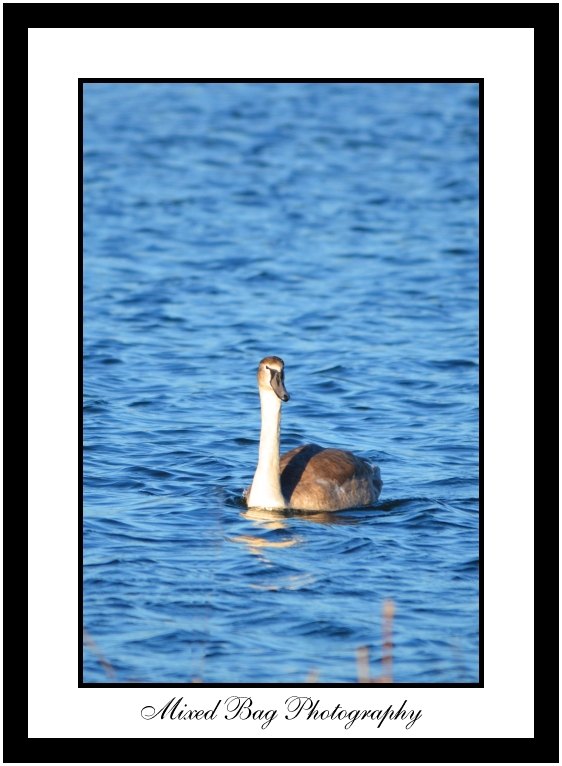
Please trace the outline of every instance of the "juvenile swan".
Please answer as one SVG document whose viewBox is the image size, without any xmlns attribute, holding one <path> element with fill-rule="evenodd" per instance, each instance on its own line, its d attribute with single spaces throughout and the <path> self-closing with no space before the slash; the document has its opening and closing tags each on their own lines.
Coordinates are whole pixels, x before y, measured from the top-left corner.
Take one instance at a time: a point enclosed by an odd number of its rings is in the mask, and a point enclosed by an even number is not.
<svg viewBox="0 0 562 766">
<path fill-rule="evenodd" d="M 378 499 L 382 486 L 379 468 L 347 451 L 322 447 L 312 444 L 297 447 L 280 457 L 280 435 L 281 403 L 290 400 L 284 382 L 284 361 L 278 357 L 270 356 L 260 362 L 257 375 L 261 406 L 261 429 L 258 464 L 251 486 L 245 495 L 248 507 L 279 508 L 289 508 L 311 511 L 335 511 L 353 507 L 369 505 Z"/>
</svg>

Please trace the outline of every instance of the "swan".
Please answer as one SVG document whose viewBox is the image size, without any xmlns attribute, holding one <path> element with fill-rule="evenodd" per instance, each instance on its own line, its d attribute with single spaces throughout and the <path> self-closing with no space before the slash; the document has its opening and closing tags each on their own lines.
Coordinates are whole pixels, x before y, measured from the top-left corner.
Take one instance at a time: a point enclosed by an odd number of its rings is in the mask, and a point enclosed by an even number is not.
<svg viewBox="0 0 562 766">
<path fill-rule="evenodd" d="M 296 509 L 304 511 L 334 511 L 373 504 L 379 496 L 382 486 L 379 468 L 347 451 L 310 444 L 300 446 L 280 456 L 280 438 L 281 404 L 290 398 L 285 388 L 283 360 L 276 356 L 268 356 L 261 360 L 257 375 L 261 409 L 261 427 L 258 464 L 251 485 L 243 495 L 249 508 L 286 509 Z"/>
</svg>

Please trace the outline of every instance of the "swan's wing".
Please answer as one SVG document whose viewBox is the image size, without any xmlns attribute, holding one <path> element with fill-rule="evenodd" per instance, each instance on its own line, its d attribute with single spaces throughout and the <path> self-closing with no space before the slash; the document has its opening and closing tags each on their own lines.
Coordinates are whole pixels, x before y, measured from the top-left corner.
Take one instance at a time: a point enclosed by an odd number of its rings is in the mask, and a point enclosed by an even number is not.
<svg viewBox="0 0 562 766">
<path fill-rule="evenodd" d="M 305 509 L 324 510 L 334 510 L 370 504 L 377 499 L 382 485 L 379 469 L 348 451 L 328 448 L 324 449 L 316 445 L 306 445 L 290 451 L 282 457 L 280 467 L 283 494 L 292 507 Z"/>
<path fill-rule="evenodd" d="M 287 476 L 298 471 L 302 472 L 313 456 L 324 451 L 324 448 L 314 444 L 306 444 L 293 449 L 281 456 L 280 461 L 280 473 L 283 474 L 287 470 Z"/>
</svg>

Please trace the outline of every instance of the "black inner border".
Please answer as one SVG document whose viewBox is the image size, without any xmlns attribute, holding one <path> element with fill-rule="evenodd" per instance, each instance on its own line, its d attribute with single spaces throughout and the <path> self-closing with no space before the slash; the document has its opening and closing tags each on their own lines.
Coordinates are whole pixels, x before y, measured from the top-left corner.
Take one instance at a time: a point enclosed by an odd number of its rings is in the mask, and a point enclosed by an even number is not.
<svg viewBox="0 0 562 766">
<path fill-rule="evenodd" d="M 79 577 L 78 674 L 78 686 L 82 688 L 192 688 L 203 687 L 226 688 L 359 688 L 363 687 L 412 688 L 484 688 L 484 571 L 483 510 L 484 506 L 483 459 L 483 310 L 484 288 L 483 280 L 484 210 L 484 78 L 463 79 L 453 78 L 315 79 L 193 79 L 171 78 L 164 79 L 150 78 L 78 78 L 78 151 L 79 281 L 79 349 L 79 512 L 78 542 L 79 550 Z M 480 290 L 479 311 L 479 553 L 479 681 L 470 683 L 301 683 L 238 683 L 234 684 L 218 683 L 114 683 L 108 682 L 92 683 L 83 681 L 83 549 L 82 540 L 83 518 L 83 346 L 83 108 L 84 84 L 92 83 L 270 83 L 471 83 L 479 85 L 479 283 Z"/>
</svg>

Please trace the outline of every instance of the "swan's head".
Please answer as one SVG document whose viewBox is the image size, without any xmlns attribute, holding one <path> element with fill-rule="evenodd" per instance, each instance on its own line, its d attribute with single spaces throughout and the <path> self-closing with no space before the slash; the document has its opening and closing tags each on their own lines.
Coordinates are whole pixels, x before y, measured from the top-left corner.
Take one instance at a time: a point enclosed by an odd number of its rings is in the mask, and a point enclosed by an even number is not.
<svg viewBox="0 0 562 766">
<path fill-rule="evenodd" d="M 275 356 L 270 356 L 265 358 L 260 362 L 257 375 L 260 392 L 273 392 L 281 401 L 285 402 L 289 400 L 289 395 L 285 388 L 284 379 L 284 364 L 283 360 Z"/>
</svg>

